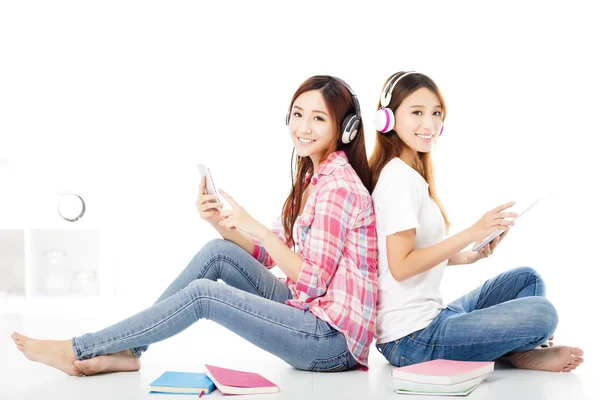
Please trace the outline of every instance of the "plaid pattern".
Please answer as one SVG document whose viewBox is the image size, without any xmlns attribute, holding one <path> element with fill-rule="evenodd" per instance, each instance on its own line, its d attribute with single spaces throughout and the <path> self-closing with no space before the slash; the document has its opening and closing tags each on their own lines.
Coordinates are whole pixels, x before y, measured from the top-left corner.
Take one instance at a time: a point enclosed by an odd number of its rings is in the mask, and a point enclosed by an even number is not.
<svg viewBox="0 0 600 400">
<path fill-rule="evenodd" d="M 294 282 L 288 278 L 286 282 L 293 295 L 293 299 L 286 301 L 288 305 L 308 311 L 330 324 L 345 335 L 350 350 L 358 362 L 366 366 L 370 345 L 374 336 L 377 294 L 377 242 L 374 210 L 371 197 L 347 159 L 343 151 L 333 153 L 322 163 L 311 179 L 314 187 L 301 216 L 297 219 L 293 229 L 298 254 L 303 258 L 298 281 Z M 254 239 L 254 257 L 269 269 L 275 264 L 258 240 Z M 273 231 L 281 241 L 285 243 L 285 233 L 279 217 L 272 226 Z"/>
</svg>

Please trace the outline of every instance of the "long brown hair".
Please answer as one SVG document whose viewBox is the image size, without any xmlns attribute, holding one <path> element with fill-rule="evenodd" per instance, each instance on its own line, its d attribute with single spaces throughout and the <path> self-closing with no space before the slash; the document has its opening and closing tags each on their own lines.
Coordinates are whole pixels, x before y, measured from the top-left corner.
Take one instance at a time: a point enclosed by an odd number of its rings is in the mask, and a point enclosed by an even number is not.
<svg viewBox="0 0 600 400">
<path fill-rule="evenodd" d="M 350 143 L 344 144 L 340 139 L 340 126 L 346 117 L 356 112 L 351 94 L 347 87 L 336 78 L 325 75 L 318 75 L 309 78 L 301 84 L 291 99 L 289 110 L 293 107 L 294 102 L 302 94 L 309 91 L 316 90 L 320 92 L 324 100 L 328 113 L 333 115 L 333 123 L 336 128 L 336 139 L 331 144 L 323 156 L 323 161 L 332 153 L 339 150 L 343 150 L 351 165 L 367 189 L 371 194 L 372 186 L 367 157 L 363 125 L 361 121 L 357 135 Z M 307 177 L 311 177 L 314 172 L 312 162 L 309 157 L 296 156 L 296 171 L 291 190 L 282 208 L 282 222 L 286 236 L 288 245 L 293 243 L 292 228 L 299 215 L 303 193 L 308 185 Z"/>
<path fill-rule="evenodd" d="M 376 141 L 374 149 L 369 161 L 369 166 L 371 173 L 374 187 L 376 185 L 382 170 L 388 162 L 394 158 L 399 156 L 404 148 L 408 147 L 400 138 L 394 129 L 387 133 L 376 132 Z M 428 89 L 438 97 L 442 108 L 442 120 L 445 120 L 447 113 L 446 105 L 439 89 L 433 80 L 425 75 L 418 73 L 413 73 L 406 76 L 396 84 L 392 93 L 391 103 L 387 106 L 394 114 L 406 97 L 423 87 Z M 413 168 L 428 182 L 429 190 L 429 194 L 439 208 L 445 221 L 446 230 L 451 225 L 440 200 L 437 195 L 434 178 L 434 170 L 430 152 L 423 153 L 418 151 Z M 392 78 L 395 79 L 406 72 L 399 72 L 389 77 L 383 87 L 383 89 Z M 381 102 L 378 102 L 378 109 L 381 108 Z"/>
</svg>

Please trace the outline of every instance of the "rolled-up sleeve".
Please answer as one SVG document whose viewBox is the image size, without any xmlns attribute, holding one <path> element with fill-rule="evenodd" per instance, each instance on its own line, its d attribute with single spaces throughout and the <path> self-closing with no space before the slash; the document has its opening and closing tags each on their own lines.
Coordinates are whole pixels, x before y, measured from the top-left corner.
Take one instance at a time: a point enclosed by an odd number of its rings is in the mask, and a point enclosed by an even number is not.
<svg viewBox="0 0 600 400">
<path fill-rule="evenodd" d="M 309 299 L 317 298 L 325 294 L 342 256 L 347 233 L 352 226 L 354 215 L 358 200 L 355 194 L 345 188 L 341 187 L 329 191 L 320 195 L 316 204 L 314 218 L 310 227 L 298 279 L 296 283 L 296 289 L 306 294 Z"/>
</svg>

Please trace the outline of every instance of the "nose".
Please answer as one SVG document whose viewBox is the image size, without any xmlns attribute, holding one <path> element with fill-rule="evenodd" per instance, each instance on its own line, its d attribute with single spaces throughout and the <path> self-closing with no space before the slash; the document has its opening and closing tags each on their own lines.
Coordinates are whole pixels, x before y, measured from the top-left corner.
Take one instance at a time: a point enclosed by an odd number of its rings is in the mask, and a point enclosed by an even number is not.
<svg viewBox="0 0 600 400">
<path fill-rule="evenodd" d="M 435 122 L 432 116 L 430 115 L 425 115 L 422 122 L 422 126 L 429 134 L 429 132 L 433 132 L 435 128 Z"/>
<path fill-rule="evenodd" d="M 309 134 L 312 132 L 311 125 L 311 120 L 307 118 L 303 118 L 299 126 L 299 132 L 303 134 Z"/>
</svg>

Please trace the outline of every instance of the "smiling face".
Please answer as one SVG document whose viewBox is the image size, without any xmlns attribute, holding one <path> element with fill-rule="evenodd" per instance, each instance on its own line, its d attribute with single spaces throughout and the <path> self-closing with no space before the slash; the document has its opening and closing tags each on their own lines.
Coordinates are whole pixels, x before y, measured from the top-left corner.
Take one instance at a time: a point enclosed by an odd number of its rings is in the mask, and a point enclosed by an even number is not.
<svg viewBox="0 0 600 400">
<path fill-rule="evenodd" d="M 315 168 L 324 158 L 327 152 L 332 146 L 332 142 L 337 140 L 337 131 L 334 124 L 334 117 L 327 108 L 321 92 L 317 90 L 312 90 L 303 93 L 297 97 L 292 106 L 290 114 L 289 129 L 290 134 L 297 153 L 300 157 L 310 157 Z"/>
<path fill-rule="evenodd" d="M 434 141 L 438 136 L 443 123 L 442 116 L 442 106 L 436 94 L 427 88 L 422 87 L 405 98 L 395 112 L 395 124 L 394 129 L 399 137 L 408 146 L 407 151 L 413 154 L 408 158 L 413 159 L 418 151 L 424 153 L 431 151 Z M 402 154 L 399 156 L 403 159 L 408 155 Z"/>
</svg>

